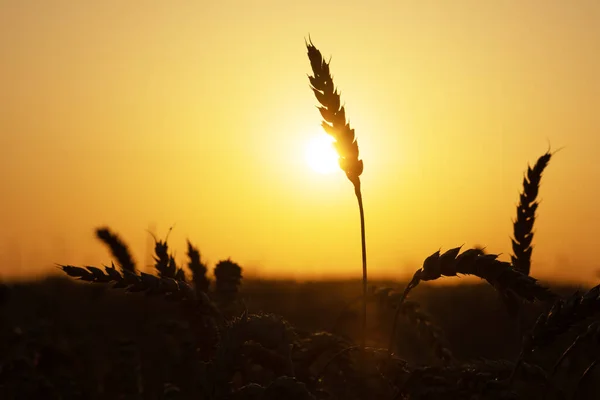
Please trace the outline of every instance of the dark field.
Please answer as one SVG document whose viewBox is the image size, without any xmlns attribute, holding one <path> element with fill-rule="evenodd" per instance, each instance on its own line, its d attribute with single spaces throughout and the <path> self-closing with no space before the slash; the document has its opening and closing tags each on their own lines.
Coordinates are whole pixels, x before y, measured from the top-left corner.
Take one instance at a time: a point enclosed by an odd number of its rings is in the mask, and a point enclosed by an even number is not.
<svg viewBox="0 0 600 400">
<path fill-rule="evenodd" d="M 487 284 L 465 284 L 458 286 L 421 285 L 412 292 L 409 301 L 419 303 L 422 315 L 416 319 L 400 315 L 395 362 L 384 381 L 392 387 L 402 387 L 405 393 L 400 395 L 388 388 L 379 388 L 383 382 L 362 382 L 360 352 L 354 348 L 360 335 L 360 302 L 343 309 L 361 294 L 359 281 L 321 282 L 243 281 L 237 301 L 221 310 L 240 325 L 243 338 L 235 341 L 235 322 L 220 330 L 209 324 L 204 316 L 175 300 L 112 289 L 109 285 L 79 282 L 66 278 L 53 278 L 42 282 L 4 286 L 1 293 L 0 370 L 0 398 L 5 399 L 142 399 L 242 399 L 381 398 L 432 399 L 541 398 L 546 385 L 544 376 L 578 334 L 584 332 L 590 321 L 575 327 L 528 358 L 508 390 L 500 382 L 508 380 L 522 346 L 521 332 L 528 333 L 537 318 L 550 305 L 526 304 L 520 318 L 511 318 L 495 290 Z M 589 364 L 587 354 L 599 348 L 594 344 L 564 361 L 554 377 L 561 380 L 560 389 L 553 390 L 550 399 L 569 398 Z M 387 349 L 394 311 L 392 306 L 374 300 L 369 307 L 369 347 Z M 381 371 L 386 352 L 373 350 L 372 355 Z M 576 287 L 551 287 L 555 292 L 567 296 L 576 291 Z M 405 284 L 378 283 L 401 291 Z M 418 384 L 432 390 L 410 389 L 416 380 L 423 380 Z M 441 349 L 452 354 L 451 362 L 438 354 Z M 246 307 L 248 315 L 241 326 L 238 318 Z M 287 323 L 276 317 L 254 315 L 272 313 L 282 317 Z M 597 398 L 583 393 L 576 398 Z M 440 376 L 434 379 L 426 375 L 434 372 Z M 478 367 L 484 372 L 468 373 Z M 295 376 L 295 381 L 279 377 Z M 336 335 L 314 334 L 326 331 Z"/>
</svg>

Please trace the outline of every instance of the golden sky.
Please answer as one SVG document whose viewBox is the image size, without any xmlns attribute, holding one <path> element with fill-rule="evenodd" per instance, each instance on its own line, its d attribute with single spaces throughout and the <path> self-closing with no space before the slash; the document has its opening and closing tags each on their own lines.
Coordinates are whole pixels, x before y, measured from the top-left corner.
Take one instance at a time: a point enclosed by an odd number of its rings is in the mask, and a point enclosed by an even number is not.
<svg viewBox="0 0 600 400">
<path fill-rule="evenodd" d="M 147 263 L 148 226 L 162 236 L 175 224 L 169 241 L 179 261 L 185 261 L 185 241 L 188 236 L 211 265 L 229 256 L 255 275 L 300 278 L 361 275 L 359 221 L 352 185 L 341 171 L 319 175 L 305 164 L 305 147 L 320 130 L 321 119 L 306 75 L 311 72 L 304 41 L 309 34 L 326 57 L 332 56 L 331 69 L 357 136 L 365 168 L 362 177 L 370 276 L 403 277 L 421 266 L 423 259 L 441 247 L 484 245 L 491 252 L 511 254 L 510 237 L 524 169 L 548 148 L 566 147 L 554 156 L 543 177 L 531 273 L 542 278 L 597 279 L 600 232 L 600 152 L 600 4 L 597 0 L 401 1 L 287 1 L 0 0 L 0 277 L 55 273 L 54 263 L 99 265 L 110 262 L 110 255 L 92 233 L 96 226 L 108 225 L 126 240 L 139 264 Z"/>
</svg>

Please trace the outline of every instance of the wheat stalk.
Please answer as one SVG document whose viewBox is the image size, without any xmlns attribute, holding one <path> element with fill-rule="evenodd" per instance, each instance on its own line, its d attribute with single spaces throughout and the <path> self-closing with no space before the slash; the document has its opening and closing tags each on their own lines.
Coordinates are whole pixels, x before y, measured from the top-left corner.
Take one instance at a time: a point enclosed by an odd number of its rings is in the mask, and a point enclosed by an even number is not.
<svg viewBox="0 0 600 400">
<path fill-rule="evenodd" d="M 363 324 L 361 343 L 363 350 L 366 345 L 367 307 L 367 276 L 366 245 L 364 212 L 360 176 L 363 171 L 363 161 L 359 159 L 359 150 L 354 131 L 346 121 L 345 110 L 341 103 L 340 96 L 333 82 L 328 63 L 323 58 L 320 51 L 309 40 L 306 44 L 312 69 L 314 75 L 309 77 L 312 90 L 321 106 L 319 110 L 324 120 L 322 126 L 326 133 L 335 139 L 334 145 L 339 157 L 339 165 L 353 185 L 358 202 L 361 228 L 363 288 Z"/>
<path fill-rule="evenodd" d="M 68 265 L 58 265 L 67 275 L 83 281 L 95 283 L 114 283 L 113 288 L 118 289 L 125 289 L 129 292 L 144 292 L 150 295 L 162 295 L 167 298 L 191 303 L 200 307 L 209 314 L 222 320 L 221 313 L 208 297 L 206 294 L 202 293 L 197 294 L 189 284 L 184 281 L 180 281 L 166 277 L 159 277 L 141 272 L 139 275 L 130 271 L 126 270 L 121 273 L 113 266 L 105 266 L 104 270 L 92 266 L 80 267 Z"/>
<path fill-rule="evenodd" d="M 469 249 L 460 254 L 461 246 L 440 254 L 439 250 L 426 258 L 421 269 L 417 270 L 404 291 L 399 301 L 400 306 L 412 290 L 422 281 L 435 280 L 443 276 L 474 275 L 486 280 L 501 293 L 510 293 L 531 302 L 535 300 L 546 301 L 556 300 L 556 295 L 544 287 L 538 284 L 536 279 L 526 275 L 513 268 L 510 263 L 504 262 L 497 259 L 497 255 L 484 253 L 479 249 Z M 401 308 L 398 308 L 394 320 L 389 347 L 391 353 L 397 325 L 397 321 Z"/>
<path fill-rule="evenodd" d="M 523 180 L 523 190 L 520 196 L 520 200 L 517 206 L 517 216 L 513 224 L 513 229 L 514 239 L 511 238 L 514 255 L 511 256 L 513 267 L 526 275 L 530 274 L 532 248 L 531 244 L 534 236 L 533 227 L 535 219 L 535 215 L 539 202 L 536 201 L 543 172 L 552 157 L 552 153 L 547 152 L 538 159 L 533 168 L 529 166 Z"/>
<path fill-rule="evenodd" d="M 194 283 L 195 287 L 197 291 L 208 292 L 209 287 L 210 283 L 209 279 L 206 277 L 207 267 L 204 263 L 202 263 L 200 254 L 198 249 L 192 245 L 190 241 L 187 241 L 188 249 L 187 255 L 189 259 L 188 267 L 192 274 L 192 279 Z"/>
<path fill-rule="evenodd" d="M 96 237 L 108 246 L 114 258 L 116 258 L 117 262 L 123 271 L 135 272 L 136 270 L 135 264 L 127 246 L 116 233 L 113 232 L 107 227 L 96 228 Z"/>
</svg>

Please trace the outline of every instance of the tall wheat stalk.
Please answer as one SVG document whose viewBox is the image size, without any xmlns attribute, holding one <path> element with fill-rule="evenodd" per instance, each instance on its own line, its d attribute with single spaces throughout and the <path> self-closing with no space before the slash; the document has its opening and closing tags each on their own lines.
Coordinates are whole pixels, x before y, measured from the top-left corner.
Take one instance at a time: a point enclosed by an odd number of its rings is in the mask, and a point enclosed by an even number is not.
<svg viewBox="0 0 600 400">
<path fill-rule="evenodd" d="M 359 150 L 354 131 L 346 121 L 345 110 L 340 101 L 340 96 L 334 85 L 329 68 L 329 63 L 324 60 L 320 52 L 309 40 L 306 44 L 309 58 L 314 76 L 309 76 L 311 87 L 320 105 L 319 110 L 324 120 L 322 126 L 326 133 L 335 139 L 334 146 L 339 156 L 339 165 L 353 185 L 358 203 L 360 218 L 361 229 L 363 288 L 362 333 L 361 343 L 363 350 L 366 345 L 367 305 L 368 287 L 367 275 L 366 252 L 365 222 L 360 177 L 363 171 L 363 161 L 359 159 Z"/>
</svg>

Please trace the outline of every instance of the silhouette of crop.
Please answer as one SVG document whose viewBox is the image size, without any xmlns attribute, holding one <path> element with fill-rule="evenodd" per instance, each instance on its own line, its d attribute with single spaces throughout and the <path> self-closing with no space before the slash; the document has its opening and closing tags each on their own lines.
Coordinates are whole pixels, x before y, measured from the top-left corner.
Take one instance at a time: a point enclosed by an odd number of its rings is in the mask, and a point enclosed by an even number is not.
<svg viewBox="0 0 600 400">
<path fill-rule="evenodd" d="M 426 258 L 421 269 L 417 270 L 401 296 L 399 302 L 400 306 L 411 291 L 422 281 L 435 280 L 443 276 L 474 275 L 484 279 L 503 295 L 517 296 L 528 301 L 538 300 L 543 301 L 554 301 L 557 296 L 546 288 L 538 284 L 536 279 L 524 274 L 513 268 L 510 263 L 499 261 L 497 255 L 484 253 L 479 249 L 469 249 L 460 254 L 461 247 L 448 250 L 441 255 L 439 250 Z M 402 308 L 398 308 L 393 325 L 389 348 L 391 353 L 396 330 L 398 317 Z"/>
<path fill-rule="evenodd" d="M 186 279 L 184 271 L 180 268 L 179 269 L 173 256 L 169 254 L 168 250 L 169 250 L 167 242 L 169 236 L 163 241 L 155 238 L 155 254 L 154 258 L 155 262 L 155 267 L 160 277 L 172 278 L 178 280 L 185 281 Z"/>
<path fill-rule="evenodd" d="M 354 132 L 348 123 L 326 61 L 311 42 L 306 44 L 313 73 L 308 79 L 320 106 L 324 130 L 334 138 L 340 166 L 354 186 L 360 211 L 363 273 L 361 296 L 340 289 L 335 302 L 331 283 L 290 284 L 244 281 L 242 267 L 230 259 L 219 261 L 213 269 L 215 279 L 212 289 L 199 250 L 187 241 L 189 280 L 164 240 L 155 239 L 155 275 L 137 271 L 126 244 L 108 228 L 97 228 L 96 235 L 108 246 L 119 267 L 59 265 L 66 275 L 89 284 L 59 283 L 51 292 L 48 282 L 36 289 L 18 285 L 10 286 L 10 298 L 0 298 L 0 398 L 74 398 L 150 398 L 224 400 L 350 400 L 379 399 L 388 400 L 513 399 L 550 400 L 598 398 L 600 347 L 600 286 L 564 297 L 541 285 L 530 273 L 533 230 L 540 179 L 552 155 L 546 152 L 526 174 L 515 221 L 511 262 L 504 262 L 481 246 L 463 251 L 459 247 L 429 255 L 403 290 L 383 286 L 367 292 L 366 240 L 360 178 L 363 169 Z M 509 343 L 502 317 L 493 306 L 497 300 L 486 285 L 414 290 L 421 282 L 463 275 L 474 275 L 489 283 L 503 299 L 519 306 L 521 325 L 531 328 L 520 343 Z M 412 331 L 417 331 L 428 352 L 415 345 L 416 361 L 402 351 L 413 345 Z M 361 303 L 362 311 L 356 332 L 339 322 L 352 320 L 355 303 Z M 367 304 L 378 314 L 373 329 L 367 330 Z M 400 315 L 408 321 L 404 329 L 397 329 Z M 510 360 L 479 354 L 510 354 Z M 515 347 L 506 352 L 496 349 L 503 345 Z M 143 292 L 146 296 L 127 295 L 122 292 Z M 346 305 L 337 319 L 339 311 L 334 304 Z M 333 332 L 324 331 L 335 320 Z"/>
<path fill-rule="evenodd" d="M 200 253 L 198 249 L 192 245 L 190 241 L 187 241 L 188 249 L 187 254 L 189 259 L 188 268 L 192 274 L 192 280 L 194 284 L 197 291 L 208 292 L 209 288 L 210 282 L 206 275 L 207 271 L 207 266 L 202 263 Z"/>
<path fill-rule="evenodd" d="M 242 278 L 242 268 L 237 264 L 229 259 L 218 262 L 214 269 L 216 298 L 222 308 L 227 309 L 229 314 L 235 313 L 239 310 L 238 293 Z"/>
<path fill-rule="evenodd" d="M 108 246 L 113 256 L 116 258 L 117 262 L 123 271 L 135 272 L 136 270 L 135 264 L 127 246 L 116 233 L 114 233 L 107 227 L 96 228 L 96 237 Z"/>
<path fill-rule="evenodd" d="M 547 166 L 553 153 L 547 152 L 538 159 L 533 168 L 529 166 L 523 180 L 523 188 L 517 208 L 517 215 L 513 225 L 513 233 L 512 246 L 514 254 L 511 256 L 513 267 L 526 275 L 530 275 L 532 246 L 531 246 L 534 234 L 533 229 L 536 213 L 539 203 L 536 201 L 543 172 Z"/>
<path fill-rule="evenodd" d="M 354 131 L 346 121 L 345 109 L 341 104 L 340 96 L 334 85 L 329 66 L 322 56 L 320 51 L 309 40 L 306 44 L 313 74 L 309 79 L 314 94 L 321 106 L 319 110 L 324 120 L 322 126 L 326 133 L 335 139 L 334 145 L 339 157 L 339 165 L 353 185 L 359 208 L 361 228 L 362 258 L 363 288 L 363 324 L 362 347 L 366 347 L 367 311 L 367 295 L 368 287 L 366 245 L 364 212 L 360 176 L 363 171 L 363 162 L 359 157 L 359 150 Z"/>
</svg>

